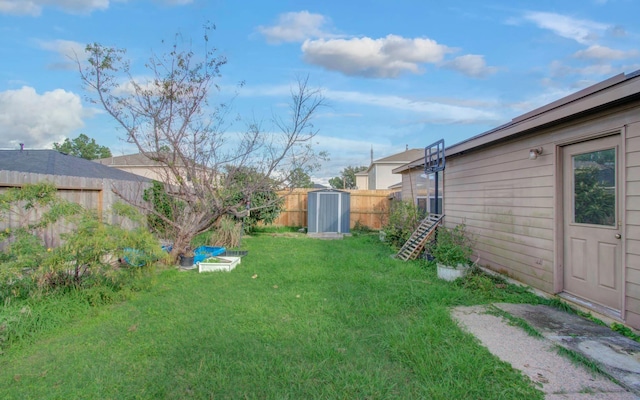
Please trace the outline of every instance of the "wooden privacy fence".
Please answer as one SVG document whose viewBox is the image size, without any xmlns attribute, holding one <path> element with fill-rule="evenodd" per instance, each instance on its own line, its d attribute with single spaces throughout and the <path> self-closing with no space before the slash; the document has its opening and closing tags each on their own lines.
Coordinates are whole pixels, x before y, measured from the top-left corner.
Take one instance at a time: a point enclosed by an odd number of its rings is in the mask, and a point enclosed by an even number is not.
<svg viewBox="0 0 640 400">
<path fill-rule="evenodd" d="M 388 221 L 391 197 L 393 190 L 344 190 L 350 194 L 350 226 L 352 229 L 357 222 L 372 229 L 379 230 Z M 278 192 L 284 199 L 283 210 L 273 224 L 278 226 L 307 227 L 307 193 L 318 189 L 295 189 L 291 191 Z"/>
<path fill-rule="evenodd" d="M 54 184 L 57 189 L 57 195 L 62 199 L 79 204 L 86 209 L 92 209 L 97 211 L 104 221 L 113 224 L 119 224 L 126 227 L 131 227 L 135 224 L 123 217 L 118 216 L 108 212 L 114 203 L 121 200 L 112 190 L 117 190 L 124 198 L 139 202 L 145 189 L 149 187 L 150 183 L 139 181 L 128 181 L 94 178 L 26 173 L 15 171 L 0 171 L 0 194 L 11 188 L 21 187 L 26 184 L 33 184 L 41 182 L 48 182 Z M 17 207 L 0 219 L 0 229 L 13 229 L 28 223 L 37 222 L 43 210 L 36 208 L 27 212 Z M 72 227 L 60 221 L 39 231 L 39 235 L 46 247 L 55 247 L 61 244 L 61 234 L 70 231 Z M 0 251 L 4 245 L 0 242 Z"/>
</svg>

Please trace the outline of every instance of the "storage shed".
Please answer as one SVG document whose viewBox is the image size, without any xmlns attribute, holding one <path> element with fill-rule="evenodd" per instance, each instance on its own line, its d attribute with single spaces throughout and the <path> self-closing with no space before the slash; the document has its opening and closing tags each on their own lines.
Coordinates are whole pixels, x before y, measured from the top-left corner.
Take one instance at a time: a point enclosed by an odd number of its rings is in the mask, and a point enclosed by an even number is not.
<svg viewBox="0 0 640 400">
<path fill-rule="evenodd" d="M 307 219 L 308 235 L 341 234 L 349 233 L 350 227 L 350 193 L 332 189 L 324 189 L 322 190 L 308 192 Z"/>
</svg>

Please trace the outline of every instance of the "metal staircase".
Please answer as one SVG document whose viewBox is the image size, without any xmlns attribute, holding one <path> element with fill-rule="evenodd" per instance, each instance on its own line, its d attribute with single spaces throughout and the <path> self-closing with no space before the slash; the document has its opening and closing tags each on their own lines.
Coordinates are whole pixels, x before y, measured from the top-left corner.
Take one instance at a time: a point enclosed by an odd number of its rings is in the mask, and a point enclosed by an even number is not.
<svg viewBox="0 0 640 400">
<path fill-rule="evenodd" d="M 429 216 L 423 220 L 397 254 L 396 257 L 405 261 L 415 259 L 423 249 L 427 242 L 434 234 L 438 225 L 440 225 L 444 215 L 434 214 L 429 214 Z"/>
</svg>

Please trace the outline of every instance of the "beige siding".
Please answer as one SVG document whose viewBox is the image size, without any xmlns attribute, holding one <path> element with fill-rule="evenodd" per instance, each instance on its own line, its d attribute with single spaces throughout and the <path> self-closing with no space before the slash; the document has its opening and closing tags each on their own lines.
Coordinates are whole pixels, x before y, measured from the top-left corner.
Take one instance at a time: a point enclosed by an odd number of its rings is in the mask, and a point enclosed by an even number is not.
<svg viewBox="0 0 640 400">
<path fill-rule="evenodd" d="M 626 153 L 626 169 L 625 173 L 627 185 L 625 202 L 626 214 L 626 223 L 624 235 L 626 253 L 624 257 L 626 266 L 626 294 L 625 309 L 627 322 L 640 328 L 640 122 L 631 124 L 627 126 L 625 147 Z"/>
<path fill-rule="evenodd" d="M 563 188 L 557 177 L 561 168 L 557 160 L 562 146 L 595 137 L 620 133 L 624 139 L 623 177 L 624 209 L 624 245 L 625 305 L 622 314 L 628 325 L 640 328 L 640 123 L 639 104 L 599 114 L 591 113 L 580 121 L 561 125 L 502 143 L 447 158 L 444 204 L 446 225 L 466 224 L 475 241 L 475 257 L 479 257 L 480 263 L 537 288 L 552 293 L 563 286 L 557 281 L 563 254 L 556 254 L 562 240 L 559 202 L 562 196 L 557 192 Z M 541 146 L 544 152 L 535 160 L 528 160 L 528 149 Z"/>
<path fill-rule="evenodd" d="M 375 165 L 375 187 L 369 186 L 369 189 L 384 190 L 390 189 L 389 187 L 398 183 L 401 181 L 401 175 L 392 173 L 392 170 L 402 165 L 402 163 L 379 163 Z"/>
<path fill-rule="evenodd" d="M 416 198 L 420 196 L 427 196 L 427 187 L 426 185 L 428 181 L 427 179 L 420 176 L 425 172 L 421 169 L 415 169 L 402 174 L 402 183 L 401 196 L 402 200 L 409 201 L 414 201 L 414 204 Z"/>
<path fill-rule="evenodd" d="M 468 154 L 464 157 L 448 157 L 445 175 L 444 204 L 446 224 L 450 226 L 465 223 L 475 242 L 475 254 L 480 263 L 543 290 L 553 291 L 554 235 L 554 188 L 555 148 L 544 135 L 533 139 L 520 140 Z M 528 160 L 529 149 L 542 146 L 544 151 L 536 160 Z"/>
<path fill-rule="evenodd" d="M 367 190 L 375 190 L 376 188 L 376 176 L 377 172 L 375 164 L 369 172 Z"/>
<path fill-rule="evenodd" d="M 356 186 L 358 190 L 368 190 L 368 175 L 359 175 L 355 174 L 356 180 Z"/>
</svg>

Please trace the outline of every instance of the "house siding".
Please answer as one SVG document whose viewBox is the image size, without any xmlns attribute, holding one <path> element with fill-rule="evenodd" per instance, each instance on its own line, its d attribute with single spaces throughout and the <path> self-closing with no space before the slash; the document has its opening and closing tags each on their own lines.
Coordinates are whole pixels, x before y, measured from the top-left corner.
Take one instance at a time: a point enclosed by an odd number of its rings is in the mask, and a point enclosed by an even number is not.
<svg viewBox="0 0 640 400">
<path fill-rule="evenodd" d="M 540 137 L 532 139 L 520 140 L 468 154 L 464 157 L 448 157 L 445 174 L 444 199 L 445 220 L 448 227 L 465 223 L 475 242 L 475 258 L 479 257 L 479 263 L 517 279 L 547 291 L 553 290 L 554 241 L 554 160 L 553 145 Z M 537 160 L 528 160 L 529 148 L 541 146 L 546 150 Z"/>
<path fill-rule="evenodd" d="M 361 175 L 355 174 L 356 180 L 356 188 L 359 190 L 368 190 L 368 178 L 369 180 L 368 175 Z"/>
<path fill-rule="evenodd" d="M 375 184 L 375 188 L 372 189 L 380 190 L 384 190 L 389 189 L 389 187 L 396 184 L 400 182 L 402 176 L 392 173 L 393 169 L 403 164 L 401 163 L 381 163 L 376 165 Z M 371 185 L 369 188 L 371 189 Z"/>
<path fill-rule="evenodd" d="M 376 173 L 377 175 L 376 165 L 374 165 L 371 169 L 368 176 L 368 182 L 367 189 L 370 190 L 375 190 L 376 188 Z"/>
<path fill-rule="evenodd" d="M 625 237 L 625 252 L 624 259 L 626 266 L 626 292 L 625 305 L 626 319 L 629 324 L 636 327 L 640 327 L 640 121 L 628 125 L 626 131 L 625 149 L 626 153 L 625 173 L 626 187 L 625 205 L 626 213 L 624 239 Z"/>
<path fill-rule="evenodd" d="M 424 173 L 424 169 L 415 169 L 403 174 L 402 180 L 401 199 L 407 201 L 411 201 L 415 204 L 417 197 L 422 196 L 427 196 L 427 179 L 420 176 Z"/>
<path fill-rule="evenodd" d="M 448 157 L 446 162 L 444 206 L 446 226 L 465 223 L 474 240 L 474 260 L 479 256 L 479 263 L 549 293 L 562 291 L 561 275 L 562 255 L 562 225 L 561 194 L 562 187 L 560 158 L 563 146 L 597 137 L 620 134 L 623 153 L 620 159 L 623 170 L 621 179 L 623 202 L 622 216 L 624 225 L 623 262 L 624 300 L 621 315 L 627 324 L 640 329 L 640 103 L 598 113 L 592 113 L 582 119 L 529 133 L 529 135 Z M 528 160 L 529 149 L 543 147 L 543 153 L 535 160 Z"/>
</svg>

